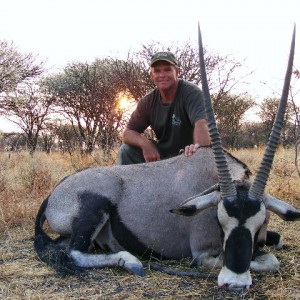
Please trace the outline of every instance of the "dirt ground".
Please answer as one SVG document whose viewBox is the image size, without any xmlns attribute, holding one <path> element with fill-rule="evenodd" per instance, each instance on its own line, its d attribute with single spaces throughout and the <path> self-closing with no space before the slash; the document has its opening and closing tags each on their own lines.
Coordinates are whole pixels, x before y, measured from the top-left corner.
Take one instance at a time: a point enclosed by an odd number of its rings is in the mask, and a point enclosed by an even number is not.
<svg viewBox="0 0 300 300">
<path fill-rule="evenodd" d="M 84 275 L 62 277 L 50 267 L 38 260 L 33 248 L 33 223 L 19 226 L 7 227 L 0 239 L 0 299 L 128 299 L 300 299 L 300 222 L 285 222 L 272 215 L 271 229 L 280 232 L 284 239 L 285 243 L 284 249 L 279 251 L 271 250 L 281 262 L 280 271 L 274 274 L 260 274 L 252 273 L 253 285 L 250 290 L 239 293 L 230 292 L 217 288 L 217 278 L 204 278 L 182 277 L 164 274 L 158 271 L 146 270 L 146 276 L 142 278 L 136 277 L 122 270 L 113 268 L 108 269 L 88 270 Z M 186 271 L 190 270 L 188 265 L 189 261 L 175 262 L 164 262 L 169 266 Z M 200 270 L 206 273 L 210 270 Z"/>
</svg>

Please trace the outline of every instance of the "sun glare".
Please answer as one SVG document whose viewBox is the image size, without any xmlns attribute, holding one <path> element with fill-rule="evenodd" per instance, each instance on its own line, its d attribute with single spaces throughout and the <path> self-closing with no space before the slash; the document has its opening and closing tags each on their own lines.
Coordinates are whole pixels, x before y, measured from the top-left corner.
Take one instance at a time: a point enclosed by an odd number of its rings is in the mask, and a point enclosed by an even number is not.
<svg viewBox="0 0 300 300">
<path fill-rule="evenodd" d="M 127 98 L 123 97 L 124 98 L 120 98 L 118 102 L 118 108 L 122 110 L 128 110 L 129 108 L 132 104 L 131 100 Z"/>
<path fill-rule="evenodd" d="M 118 96 L 117 104 L 117 108 L 125 113 L 131 113 L 134 109 L 136 105 L 136 103 L 134 99 L 129 95 L 123 94 L 122 94 Z"/>
</svg>

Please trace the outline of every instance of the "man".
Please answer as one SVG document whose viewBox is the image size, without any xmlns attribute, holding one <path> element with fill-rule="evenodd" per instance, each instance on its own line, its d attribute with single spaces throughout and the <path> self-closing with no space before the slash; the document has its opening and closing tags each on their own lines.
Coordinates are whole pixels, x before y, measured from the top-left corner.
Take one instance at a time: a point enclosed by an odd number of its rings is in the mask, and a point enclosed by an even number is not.
<svg viewBox="0 0 300 300">
<path fill-rule="evenodd" d="M 187 157 L 194 154 L 198 147 L 209 145 L 210 141 L 204 105 L 201 90 L 194 84 L 178 78 L 179 73 L 179 69 L 177 61 L 173 53 L 169 52 L 159 52 L 152 56 L 150 64 L 150 76 L 156 87 L 155 89 L 139 101 L 136 109 L 132 114 L 128 124 L 123 134 L 123 144 L 119 150 L 118 163 L 123 165 L 146 162 L 151 162 L 177 155 L 183 151 Z M 143 133 L 148 126 L 152 128 L 156 135 L 157 141 L 153 141 L 146 138 Z"/>
</svg>

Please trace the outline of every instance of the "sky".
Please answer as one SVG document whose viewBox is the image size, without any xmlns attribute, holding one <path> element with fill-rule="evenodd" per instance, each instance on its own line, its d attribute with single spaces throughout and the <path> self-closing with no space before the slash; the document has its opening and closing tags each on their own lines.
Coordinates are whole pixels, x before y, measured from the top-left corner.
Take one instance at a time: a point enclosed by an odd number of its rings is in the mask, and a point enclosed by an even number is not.
<svg viewBox="0 0 300 300">
<path fill-rule="evenodd" d="M 126 59 L 127 52 L 140 49 L 142 45 L 157 41 L 163 44 L 182 43 L 189 41 L 197 41 L 197 27 L 200 22 L 204 47 L 221 55 L 232 55 L 239 61 L 246 59 L 245 68 L 254 72 L 249 80 L 249 93 L 259 100 L 274 93 L 280 93 L 286 66 L 294 22 L 300 27 L 300 0 L 159 0 L 0 0 L 0 40 L 13 41 L 18 50 L 22 53 L 32 53 L 45 62 L 49 72 L 59 72 L 68 62 L 79 61 L 92 61 L 96 58 L 104 58 L 110 56 Z M 300 36 L 296 41 L 296 50 L 294 66 L 300 69 Z M 9 131 L 16 128 L 0 119 L 0 130 Z"/>
</svg>

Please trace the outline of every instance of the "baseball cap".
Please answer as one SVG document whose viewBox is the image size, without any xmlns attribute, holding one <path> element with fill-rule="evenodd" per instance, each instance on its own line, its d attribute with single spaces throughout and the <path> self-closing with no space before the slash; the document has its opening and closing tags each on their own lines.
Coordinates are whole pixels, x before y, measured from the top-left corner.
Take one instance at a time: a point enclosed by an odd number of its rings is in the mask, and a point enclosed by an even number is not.
<svg viewBox="0 0 300 300">
<path fill-rule="evenodd" d="M 173 53 L 169 52 L 159 52 L 155 54 L 154 54 L 151 59 L 150 63 L 150 67 L 151 66 L 158 61 L 166 61 L 173 65 L 178 65 L 178 63 Z"/>
</svg>

